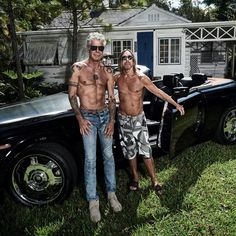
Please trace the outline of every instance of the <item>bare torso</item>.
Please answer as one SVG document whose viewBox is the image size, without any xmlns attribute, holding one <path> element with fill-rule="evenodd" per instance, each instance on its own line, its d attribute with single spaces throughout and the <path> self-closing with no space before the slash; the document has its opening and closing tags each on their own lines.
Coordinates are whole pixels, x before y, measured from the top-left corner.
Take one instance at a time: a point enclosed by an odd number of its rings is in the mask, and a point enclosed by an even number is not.
<svg viewBox="0 0 236 236">
<path fill-rule="evenodd" d="M 144 86 L 141 81 L 142 77 L 135 75 L 131 76 L 127 75 L 118 75 L 117 78 L 117 82 L 119 93 L 119 98 L 120 102 L 119 107 L 119 111 L 121 114 L 133 116 L 139 115 L 143 110 L 143 102 L 144 90 Z"/>
<path fill-rule="evenodd" d="M 105 106 L 105 94 L 107 87 L 107 83 L 108 77 L 106 69 L 102 64 L 96 69 L 96 71 L 90 67 L 85 63 L 83 63 L 80 67 L 80 69 L 78 77 L 78 83 L 77 94 L 80 100 L 80 108 L 84 109 L 97 110 L 102 110 Z"/>
</svg>

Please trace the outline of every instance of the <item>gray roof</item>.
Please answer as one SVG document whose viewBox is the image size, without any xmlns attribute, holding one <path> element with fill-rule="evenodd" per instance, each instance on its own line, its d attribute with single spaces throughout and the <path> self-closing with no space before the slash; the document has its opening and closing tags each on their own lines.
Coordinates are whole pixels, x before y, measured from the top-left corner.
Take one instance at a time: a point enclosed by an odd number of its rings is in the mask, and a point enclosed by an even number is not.
<svg viewBox="0 0 236 236">
<path fill-rule="evenodd" d="M 92 18 L 91 17 L 87 19 L 82 21 L 78 19 L 78 27 L 92 27 L 90 28 L 97 27 L 106 25 L 119 26 L 132 25 L 132 24 L 137 26 L 142 24 L 151 25 L 175 23 L 192 22 L 184 18 L 173 13 L 165 10 L 158 7 L 154 4 L 149 7 L 142 8 L 124 9 L 107 9 L 99 15 L 96 11 L 91 11 L 89 15 L 100 16 Z M 65 29 L 72 28 L 73 24 L 72 15 L 70 12 L 64 12 L 54 19 L 51 23 L 44 28 L 46 29 Z M 153 15 L 153 12 L 158 14 L 161 18 L 158 22 L 154 21 L 150 22 L 151 21 L 147 19 L 149 14 Z"/>
<path fill-rule="evenodd" d="M 106 24 L 112 24 L 113 26 L 117 26 L 137 15 L 141 12 L 145 10 L 145 8 L 141 8 L 137 9 L 108 9 L 102 13 L 99 17 L 91 18 L 89 18 L 83 21 L 78 20 L 78 25 L 82 27 L 89 26 L 98 26 Z M 66 28 L 72 27 L 72 14 L 69 12 L 67 12 L 66 11 L 57 17 L 49 24 L 44 27 L 45 29 Z"/>
<path fill-rule="evenodd" d="M 46 27 L 43 28 L 47 29 L 64 28 L 72 28 L 73 24 L 73 18 L 71 13 L 67 11 L 65 11 L 57 17 L 53 19 L 53 21 L 49 24 L 44 26 Z M 86 25 L 87 22 L 91 20 L 92 19 L 87 19 L 83 21 L 79 20 L 78 19 L 78 24 L 79 26 L 83 26 Z"/>
<path fill-rule="evenodd" d="M 138 9 L 109 9 L 102 13 L 99 17 L 100 18 L 94 18 L 87 24 L 90 25 L 98 25 L 100 20 L 103 24 L 106 23 L 114 25 L 112 26 L 117 26 L 130 19 L 136 16 L 137 15 L 141 12 L 145 10 L 145 8 L 140 8 Z"/>
</svg>

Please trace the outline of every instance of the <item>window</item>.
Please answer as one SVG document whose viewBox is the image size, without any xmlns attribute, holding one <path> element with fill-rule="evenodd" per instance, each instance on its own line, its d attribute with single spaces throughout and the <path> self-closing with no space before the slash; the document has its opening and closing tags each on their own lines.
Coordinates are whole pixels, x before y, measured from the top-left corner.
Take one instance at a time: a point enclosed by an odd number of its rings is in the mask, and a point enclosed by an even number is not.
<svg viewBox="0 0 236 236">
<path fill-rule="evenodd" d="M 162 38 L 164 39 L 159 39 L 159 64 L 180 64 L 180 39 L 178 38 Z"/>
<path fill-rule="evenodd" d="M 205 42 L 207 43 L 203 43 L 201 51 L 201 63 L 209 63 L 220 62 L 224 62 L 225 60 L 225 50 L 226 52 L 225 44 L 224 44 L 221 42 Z"/>
<path fill-rule="evenodd" d="M 119 40 L 115 41 L 117 40 L 113 41 L 112 42 L 112 48 L 114 59 L 114 63 L 116 64 L 118 63 L 118 59 L 119 55 L 124 49 L 128 49 L 132 50 L 132 41 L 130 40 Z"/>
</svg>

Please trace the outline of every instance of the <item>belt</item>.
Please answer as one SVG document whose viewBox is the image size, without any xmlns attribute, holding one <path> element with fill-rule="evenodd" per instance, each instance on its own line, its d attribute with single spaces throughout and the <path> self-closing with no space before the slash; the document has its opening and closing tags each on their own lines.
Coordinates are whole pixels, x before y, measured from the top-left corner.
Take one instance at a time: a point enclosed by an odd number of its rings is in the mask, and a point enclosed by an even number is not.
<svg viewBox="0 0 236 236">
<path fill-rule="evenodd" d="M 142 111 L 140 111 L 142 112 L 137 115 L 128 115 L 123 113 L 122 114 L 119 110 L 118 113 L 121 117 L 128 118 L 136 118 L 144 114 L 144 112 Z"/>
<path fill-rule="evenodd" d="M 105 107 L 101 109 L 85 109 L 81 108 L 80 110 L 83 112 L 87 112 L 93 114 L 97 114 L 106 110 L 107 109 L 109 108 Z"/>
</svg>

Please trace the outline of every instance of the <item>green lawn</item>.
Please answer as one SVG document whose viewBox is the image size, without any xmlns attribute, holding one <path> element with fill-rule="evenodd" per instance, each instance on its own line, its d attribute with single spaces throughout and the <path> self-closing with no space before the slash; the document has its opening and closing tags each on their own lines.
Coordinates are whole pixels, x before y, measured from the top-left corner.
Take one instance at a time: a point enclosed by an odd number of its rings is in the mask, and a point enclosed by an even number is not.
<svg viewBox="0 0 236 236">
<path fill-rule="evenodd" d="M 212 142 L 209 142 L 190 148 L 172 160 L 165 156 L 154 159 L 159 179 L 163 186 L 165 194 L 161 199 L 157 197 L 151 188 L 149 179 L 146 174 L 143 164 L 140 165 L 141 181 L 141 191 L 133 193 L 127 191 L 128 174 L 127 169 L 121 169 L 117 170 L 117 185 L 118 183 L 117 195 L 123 206 L 123 211 L 117 214 L 113 213 L 108 206 L 102 187 L 99 187 L 102 221 L 96 225 L 90 222 L 87 203 L 84 198 L 83 188 L 80 186 L 74 191 L 70 198 L 61 205 L 32 209 L 24 207 L 15 203 L 5 195 L 5 200 L 0 209 L 1 214 L 0 223 L 0 235 L 33 235 L 38 236 L 45 235 L 98 235 L 102 236 L 111 235 L 138 235 L 142 236 L 150 235 L 177 236 L 191 235 L 195 236 L 202 235 L 232 235 L 236 236 L 236 146 L 222 146 Z"/>
</svg>

